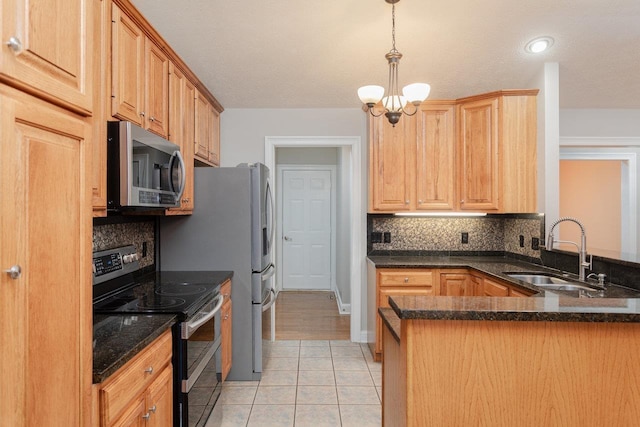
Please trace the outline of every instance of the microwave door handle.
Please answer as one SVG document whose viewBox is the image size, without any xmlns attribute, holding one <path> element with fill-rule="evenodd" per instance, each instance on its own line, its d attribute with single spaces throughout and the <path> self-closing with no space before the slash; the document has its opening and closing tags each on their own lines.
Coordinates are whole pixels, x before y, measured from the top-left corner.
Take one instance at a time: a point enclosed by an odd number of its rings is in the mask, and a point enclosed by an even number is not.
<svg viewBox="0 0 640 427">
<path fill-rule="evenodd" d="M 172 158 L 177 158 L 179 162 L 181 170 L 182 179 L 181 180 L 181 185 L 177 195 L 176 196 L 176 200 L 180 201 L 184 192 L 186 184 L 186 167 L 182 156 L 180 151 L 175 151 L 172 156 Z M 173 179 L 170 180 L 172 186 L 172 190 L 175 194 L 175 190 L 173 188 Z"/>
<path fill-rule="evenodd" d="M 215 315 L 220 309 L 224 301 L 224 295 L 220 295 L 217 297 L 218 301 L 213 309 L 208 313 L 201 318 L 196 321 L 187 323 L 183 325 L 182 336 L 183 339 L 186 339 L 190 337 L 193 331 L 194 331 L 214 317 Z"/>
</svg>

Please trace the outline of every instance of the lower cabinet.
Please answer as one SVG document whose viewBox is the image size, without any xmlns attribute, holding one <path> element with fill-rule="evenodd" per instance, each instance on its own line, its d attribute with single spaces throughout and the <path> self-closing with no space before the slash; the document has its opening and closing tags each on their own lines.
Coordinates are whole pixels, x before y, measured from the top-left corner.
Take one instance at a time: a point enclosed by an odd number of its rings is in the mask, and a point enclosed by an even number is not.
<svg viewBox="0 0 640 427">
<path fill-rule="evenodd" d="M 224 381 L 231 369 L 232 365 L 232 311 L 231 290 L 231 281 L 226 281 L 221 288 L 221 293 L 225 299 L 221 309 L 221 334 L 222 338 L 221 347 L 221 380 Z"/>
<path fill-rule="evenodd" d="M 100 385 L 99 397 L 100 411 L 100 426 L 105 427 L 146 426 L 171 426 L 173 422 L 173 374 L 171 362 L 172 348 L 171 330 L 168 330 L 145 349 Z"/>
</svg>

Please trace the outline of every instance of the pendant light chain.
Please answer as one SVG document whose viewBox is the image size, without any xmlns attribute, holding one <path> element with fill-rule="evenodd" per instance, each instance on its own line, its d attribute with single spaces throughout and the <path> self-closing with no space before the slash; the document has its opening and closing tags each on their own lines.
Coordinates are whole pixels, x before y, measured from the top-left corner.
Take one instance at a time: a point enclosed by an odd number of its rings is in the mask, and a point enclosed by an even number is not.
<svg viewBox="0 0 640 427">
<path fill-rule="evenodd" d="M 396 50 L 395 33 L 395 4 L 392 4 L 392 51 L 398 51 Z"/>
</svg>

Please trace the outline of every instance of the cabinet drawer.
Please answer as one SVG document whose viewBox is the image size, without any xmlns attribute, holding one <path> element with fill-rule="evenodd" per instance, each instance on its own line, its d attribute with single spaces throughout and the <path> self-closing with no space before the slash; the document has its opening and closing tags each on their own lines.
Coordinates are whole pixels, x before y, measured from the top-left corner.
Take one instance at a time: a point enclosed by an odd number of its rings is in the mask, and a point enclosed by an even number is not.
<svg viewBox="0 0 640 427">
<path fill-rule="evenodd" d="M 157 378 L 164 367 L 171 361 L 172 347 L 172 340 L 171 331 L 167 331 L 119 370 L 106 381 L 100 392 L 100 396 L 103 415 L 103 425 L 109 425 L 115 420 L 125 407 L 129 406 L 131 401 Z"/>
<path fill-rule="evenodd" d="M 379 271 L 379 278 L 378 282 L 380 286 L 433 286 L 433 277 L 434 273 L 431 271 L 422 271 L 418 270 L 414 271 L 410 270 L 393 270 L 389 271 Z"/>
<path fill-rule="evenodd" d="M 501 284 L 485 278 L 483 282 L 484 294 L 488 296 L 509 296 L 509 286 Z"/>
</svg>

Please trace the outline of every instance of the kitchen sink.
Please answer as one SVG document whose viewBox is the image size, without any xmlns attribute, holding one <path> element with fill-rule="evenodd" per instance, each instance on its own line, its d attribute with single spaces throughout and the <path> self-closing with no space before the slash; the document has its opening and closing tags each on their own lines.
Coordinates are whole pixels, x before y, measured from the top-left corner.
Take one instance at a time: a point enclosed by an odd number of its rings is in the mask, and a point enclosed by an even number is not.
<svg viewBox="0 0 640 427">
<path fill-rule="evenodd" d="M 597 289 L 578 283 L 572 282 L 552 275 L 541 273 L 504 273 L 512 278 L 524 281 L 546 290 L 565 291 L 597 291 Z"/>
<path fill-rule="evenodd" d="M 523 273 L 506 273 L 509 277 L 527 282 L 528 283 L 538 286 L 549 285 L 562 285 L 569 284 L 570 282 L 561 278 L 545 274 Z"/>
</svg>

